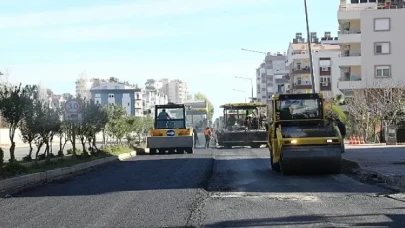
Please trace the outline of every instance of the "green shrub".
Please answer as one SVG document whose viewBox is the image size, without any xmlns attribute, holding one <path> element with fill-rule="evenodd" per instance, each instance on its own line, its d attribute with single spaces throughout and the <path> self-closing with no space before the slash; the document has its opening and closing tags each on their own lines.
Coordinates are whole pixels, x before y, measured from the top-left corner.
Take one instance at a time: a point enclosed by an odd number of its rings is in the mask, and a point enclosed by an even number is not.
<svg viewBox="0 0 405 228">
<path fill-rule="evenodd" d="M 76 148 L 76 155 L 78 155 L 82 154 L 82 151 L 81 150 Z M 73 149 L 68 149 L 67 152 L 68 155 L 72 155 L 73 153 Z"/>
<path fill-rule="evenodd" d="M 24 162 L 28 162 L 32 161 L 32 157 L 29 155 L 28 155 L 22 158 L 23 163 Z"/>
<path fill-rule="evenodd" d="M 2 170 L 4 174 L 9 175 L 19 175 L 28 173 L 28 168 L 18 163 L 10 163 L 5 166 L 4 166 L 3 170 Z"/>
<path fill-rule="evenodd" d="M 109 154 L 114 155 L 118 155 L 131 152 L 134 150 L 130 148 L 131 147 L 120 145 L 111 145 L 113 146 L 109 146 L 105 147 L 104 151 Z"/>
</svg>

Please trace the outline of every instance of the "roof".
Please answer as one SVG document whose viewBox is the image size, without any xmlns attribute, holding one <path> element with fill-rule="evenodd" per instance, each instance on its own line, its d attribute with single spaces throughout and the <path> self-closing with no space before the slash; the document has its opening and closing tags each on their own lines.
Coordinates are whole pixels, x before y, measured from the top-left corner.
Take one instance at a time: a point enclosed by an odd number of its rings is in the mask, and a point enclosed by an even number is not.
<svg viewBox="0 0 405 228">
<path fill-rule="evenodd" d="M 321 93 L 306 93 L 302 94 L 276 94 L 272 95 L 272 99 L 284 100 L 295 99 L 316 99 L 323 98 L 323 94 Z"/>
<path fill-rule="evenodd" d="M 172 103 L 172 104 L 159 105 L 155 105 L 155 107 L 156 109 L 161 108 L 168 108 L 166 109 L 175 108 L 185 108 L 185 105 L 183 104 L 176 104 Z"/>
<path fill-rule="evenodd" d="M 236 109 L 251 108 L 262 107 L 266 107 L 267 105 L 262 103 L 256 102 L 252 103 L 228 103 L 220 106 L 220 108 L 231 108 Z"/>
<path fill-rule="evenodd" d="M 313 51 L 317 50 L 332 51 L 341 50 L 340 46 L 339 45 L 327 44 L 319 44 L 313 43 L 312 42 L 311 47 Z M 308 44 L 306 43 L 291 43 L 290 48 L 294 51 L 308 50 Z"/>
</svg>

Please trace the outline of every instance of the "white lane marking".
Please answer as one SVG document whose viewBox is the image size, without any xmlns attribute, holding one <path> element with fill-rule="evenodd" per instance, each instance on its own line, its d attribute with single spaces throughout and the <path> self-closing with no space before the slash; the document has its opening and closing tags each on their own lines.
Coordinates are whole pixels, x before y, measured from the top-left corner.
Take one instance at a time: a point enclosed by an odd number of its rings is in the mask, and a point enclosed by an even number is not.
<svg viewBox="0 0 405 228">
<path fill-rule="evenodd" d="M 289 194 L 265 193 L 234 192 L 220 192 L 216 193 L 212 193 L 210 198 L 264 198 L 283 201 L 305 201 L 314 202 L 319 200 L 319 198 L 313 195 L 293 193 Z"/>
</svg>

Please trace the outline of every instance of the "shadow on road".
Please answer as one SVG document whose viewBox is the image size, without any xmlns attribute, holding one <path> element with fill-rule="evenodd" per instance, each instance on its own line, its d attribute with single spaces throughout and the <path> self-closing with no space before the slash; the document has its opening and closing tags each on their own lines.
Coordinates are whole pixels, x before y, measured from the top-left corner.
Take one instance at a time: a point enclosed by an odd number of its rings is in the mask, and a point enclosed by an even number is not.
<svg viewBox="0 0 405 228">
<path fill-rule="evenodd" d="M 224 227 L 261 227 L 284 226 L 302 226 L 302 227 L 318 225 L 338 225 L 343 224 L 348 225 L 351 227 L 403 227 L 405 220 L 405 214 L 360 214 L 358 215 L 336 216 L 327 215 L 329 216 L 313 215 L 291 216 L 273 218 L 257 219 L 239 220 L 225 221 L 207 225 L 203 226 L 209 228 Z M 377 221 L 373 222 L 373 218 L 382 216 L 383 215 L 390 219 L 392 221 Z M 360 220 L 365 222 L 356 222 Z"/>
<path fill-rule="evenodd" d="M 267 158 L 258 158 L 215 160 L 210 156 L 197 158 L 192 156 L 184 158 L 176 158 L 166 155 L 158 155 L 154 156 L 142 156 L 132 160 L 113 163 L 83 175 L 64 180 L 52 182 L 35 188 L 28 189 L 15 195 L 23 197 L 70 196 L 108 194 L 127 191 L 141 191 L 202 188 L 209 191 L 235 192 L 239 191 L 248 192 L 280 192 L 284 193 L 293 192 L 354 192 L 375 192 L 375 189 L 359 188 L 349 189 L 350 183 L 337 181 L 335 177 L 331 176 L 282 176 L 278 173 L 271 171 L 269 167 L 269 162 Z"/>
</svg>

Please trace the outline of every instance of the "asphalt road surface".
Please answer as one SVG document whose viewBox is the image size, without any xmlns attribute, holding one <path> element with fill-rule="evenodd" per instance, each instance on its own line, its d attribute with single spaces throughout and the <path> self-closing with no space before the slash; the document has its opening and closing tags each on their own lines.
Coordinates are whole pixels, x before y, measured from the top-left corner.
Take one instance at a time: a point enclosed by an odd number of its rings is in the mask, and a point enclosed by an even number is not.
<svg viewBox="0 0 405 228">
<path fill-rule="evenodd" d="M 405 203 L 401 194 L 392 195 L 386 190 L 373 186 L 360 183 L 344 175 L 308 176 L 282 176 L 270 170 L 267 149 L 258 149 L 206 150 L 201 148 L 193 155 L 151 155 L 140 156 L 126 161 L 113 163 L 84 175 L 75 177 L 69 180 L 56 182 L 25 191 L 8 198 L 0 199 L 1 227 L 38 227 L 45 228 L 68 227 L 207 227 L 405 227 Z"/>
</svg>

